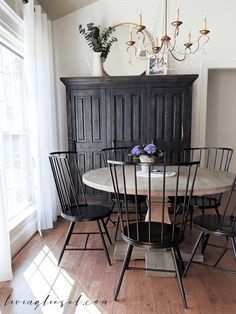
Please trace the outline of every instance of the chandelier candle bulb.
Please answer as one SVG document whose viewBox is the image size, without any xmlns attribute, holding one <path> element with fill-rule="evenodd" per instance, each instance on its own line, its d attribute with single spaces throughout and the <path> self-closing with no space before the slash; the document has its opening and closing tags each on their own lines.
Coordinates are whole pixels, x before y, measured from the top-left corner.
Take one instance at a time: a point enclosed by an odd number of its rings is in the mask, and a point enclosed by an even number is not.
<svg viewBox="0 0 236 314">
<path fill-rule="evenodd" d="M 138 25 L 142 25 L 142 17 L 141 12 L 138 16 Z"/>
<path fill-rule="evenodd" d="M 129 33 L 128 41 L 132 41 L 132 32 L 130 30 Z"/>
<path fill-rule="evenodd" d="M 206 30 L 206 17 L 204 17 L 203 22 L 203 29 Z"/>
<path fill-rule="evenodd" d="M 179 21 L 179 8 L 177 8 L 176 15 L 176 21 Z"/>
<path fill-rule="evenodd" d="M 158 38 L 156 38 L 153 43 L 153 47 L 158 47 Z"/>
<path fill-rule="evenodd" d="M 191 42 L 191 33 L 188 34 L 189 42 L 190 44 Z"/>
<path fill-rule="evenodd" d="M 132 25 L 130 25 L 129 34 L 128 41 L 132 41 Z"/>
</svg>

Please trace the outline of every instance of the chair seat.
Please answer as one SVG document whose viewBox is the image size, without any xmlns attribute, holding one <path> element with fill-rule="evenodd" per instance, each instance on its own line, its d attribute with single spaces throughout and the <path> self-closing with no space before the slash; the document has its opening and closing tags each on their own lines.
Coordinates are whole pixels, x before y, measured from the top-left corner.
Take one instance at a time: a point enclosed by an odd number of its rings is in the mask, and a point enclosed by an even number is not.
<svg viewBox="0 0 236 314">
<path fill-rule="evenodd" d="M 127 227 L 124 228 L 124 232 L 122 232 L 122 238 L 127 242 L 135 246 L 142 246 L 150 248 L 169 248 L 177 244 L 181 243 L 183 239 L 180 236 L 180 229 L 176 226 L 175 229 L 174 237 L 172 240 L 172 225 L 168 224 L 164 224 L 163 231 L 164 236 L 161 242 L 161 232 L 162 224 L 159 222 L 151 222 L 151 238 L 149 242 L 149 222 L 141 222 L 138 224 L 139 232 L 139 240 L 137 237 L 137 224 L 135 223 L 129 224 L 129 230 L 130 232 L 128 237 Z"/>
<path fill-rule="evenodd" d="M 220 216 L 212 214 L 208 214 L 206 215 L 202 215 L 198 216 L 193 219 L 193 225 L 197 228 L 209 234 L 209 233 L 217 235 L 221 235 L 231 237 L 235 237 L 236 235 L 236 222 L 233 227 L 233 217 L 227 216 L 224 218 L 224 222 L 220 229 L 219 228 L 220 223 L 221 219 L 222 216 Z"/>
<path fill-rule="evenodd" d="M 193 196 L 191 200 L 191 205 L 196 208 L 204 209 L 213 208 L 219 207 L 221 203 L 220 202 L 217 198 L 212 196 L 213 197 L 207 196 Z"/>
<path fill-rule="evenodd" d="M 70 221 L 94 221 L 100 219 L 102 219 L 110 215 L 111 211 L 112 210 L 108 207 L 103 206 L 98 204 L 90 204 L 86 205 L 80 205 L 78 210 L 77 206 L 73 206 L 65 211 L 65 213 L 61 213 L 61 216 L 66 219 Z"/>
</svg>

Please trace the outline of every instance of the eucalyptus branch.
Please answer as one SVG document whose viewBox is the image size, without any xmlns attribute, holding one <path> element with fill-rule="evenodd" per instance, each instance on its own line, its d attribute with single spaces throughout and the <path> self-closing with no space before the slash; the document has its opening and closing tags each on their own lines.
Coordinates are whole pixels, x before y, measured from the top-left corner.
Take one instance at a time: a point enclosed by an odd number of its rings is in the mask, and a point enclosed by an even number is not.
<svg viewBox="0 0 236 314">
<path fill-rule="evenodd" d="M 93 51 L 97 52 L 101 52 L 101 57 L 105 59 L 106 59 L 111 47 L 113 43 L 117 41 L 117 38 L 113 37 L 112 34 L 115 30 L 114 28 L 110 27 L 101 29 L 100 31 L 100 26 L 95 26 L 94 23 L 90 23 L 86 25 L 86 28 L 84 27 L 80 24 L 78 30 L 81 35 L 83 35 L 89 46 Z"/>
</svg>

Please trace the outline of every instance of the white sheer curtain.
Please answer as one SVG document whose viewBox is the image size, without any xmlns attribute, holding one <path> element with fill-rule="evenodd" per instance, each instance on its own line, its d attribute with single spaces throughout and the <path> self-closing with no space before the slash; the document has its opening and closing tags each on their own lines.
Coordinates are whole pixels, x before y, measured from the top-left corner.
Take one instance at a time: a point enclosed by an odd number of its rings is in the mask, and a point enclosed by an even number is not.
<svg viewBox="0 0 236 314">
<path fill-rule="evenodd" d="M 33 142 L 36 172 L 36 202 L 38 217 L 38 228 L 39 232 L 53 227 L 53 223 L 56 219 L 58 206 L 56 192 L 52 176 L 48 157 L 49 153 L 57 149 L 56 105 L 55 104 L 55 92 L 53 75 L 53 67 L 51 35 L 51 22 L 47 20 L 47 15 L 41 12 L 41 6 L 38 5 L 34 6 L 34 1 L 30 0 L 24 7 L 24 28 L 25 50 L 24 56 L 25 64 L 26 93 L 29 104 L 33 134 L 32 138 Z"/>
<path fill-rule="evenodd" d="M 10 248 L 10 243 L 8 226 L 7 213 L 4 198 L 1 179 L 2 178 L 1 174 L 1 170 L 0 173 L 0 282 L 3 281 L 7 281 L 12 279 L 11 255 Z"/>
</svg>

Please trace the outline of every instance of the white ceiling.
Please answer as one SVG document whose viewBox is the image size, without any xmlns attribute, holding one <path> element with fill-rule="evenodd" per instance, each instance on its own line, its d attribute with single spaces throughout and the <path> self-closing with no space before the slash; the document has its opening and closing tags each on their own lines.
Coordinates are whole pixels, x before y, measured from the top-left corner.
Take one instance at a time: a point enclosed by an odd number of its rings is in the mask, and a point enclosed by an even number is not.
<svg viewBox="0 0 236 314">
<path fill-rule="evenodd" d="M 41 5 L 44 10 L 48 15 L 51 20 L 54 20 L 64 16 L 87 5 L 91 3 L 98 1 L 96 0 L 37 0 Z"/>
</svg>

